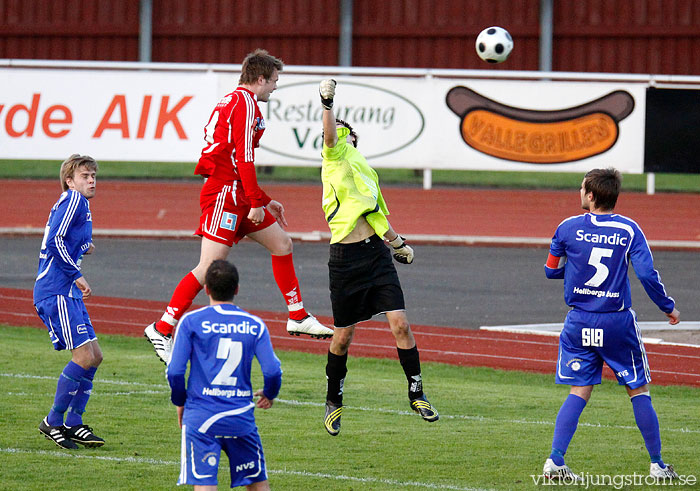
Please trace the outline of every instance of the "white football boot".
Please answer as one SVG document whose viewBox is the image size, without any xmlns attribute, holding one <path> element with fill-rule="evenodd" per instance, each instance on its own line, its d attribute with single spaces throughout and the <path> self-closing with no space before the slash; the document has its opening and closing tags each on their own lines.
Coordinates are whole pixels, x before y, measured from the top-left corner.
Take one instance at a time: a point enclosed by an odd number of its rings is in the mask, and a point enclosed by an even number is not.
<svg viewBox="0 0 700 491">
<path fill-rule="evenodd" d="M 654 477 L 658 479 L 667 479 L 671 480 L 679 478 L 678 474 L 674 471 L 673 465 L 668 464 L 663 468 L 657 463 L 651 463 L 650 468 L 650 476 Z"/>
<path fill-rule="evenodd" d="M 172 335 L 164 335 L 155 329 L 155 323 L 152 323 L 145 328 L 144 335 L 151 343 L 157 355 L 163 363 L 167 364 L 169 361 L 171 356 L 173 341 Z"/>
<path fill-rule="evenodd" d="M 561 466 L 556 465 L 553 460 L 548 458 L 545 463 L 543 469 L 543 476 L 548 479 L 551 480 L 561 481 L 569 483 L 581 483 L 584 481 L 582 476 L 576 474 L 565 464 Z"/>
<path fill-rule="evenodd" d="M 312 315 L 309 315 L 300 321 L 297 321 L 292 319 L 288 319 L 287 326 L 287 332 L 291 335 L 296 335 L 305 334 L 311 336 L 312 338 L 323 339 L 333 337 L 333 330 L 323 325 Z"/>
</svg>

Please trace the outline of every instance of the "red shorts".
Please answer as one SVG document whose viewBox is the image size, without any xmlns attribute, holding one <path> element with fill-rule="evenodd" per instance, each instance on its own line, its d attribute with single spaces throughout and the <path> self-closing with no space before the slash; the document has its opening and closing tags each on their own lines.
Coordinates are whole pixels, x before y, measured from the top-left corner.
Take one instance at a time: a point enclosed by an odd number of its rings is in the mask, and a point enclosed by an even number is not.
<svg viewBox="0 0 700 491">
<path fill-rule="evenodd" d="M 230 246 L 237 243 L 248 234 L 265 229 L 277 221 L 266 208 L 262 224 L 256 225 L 247 218 L 251 207 L 250 203 L 244 195 L 240 181 L 222 181 L 210 178 L 204 185 L 200 194 L 200 206 L 202 211 L 199 228 L 195 231 L 195 235 L 205 237 L 213 241 Z"/>
</svg>

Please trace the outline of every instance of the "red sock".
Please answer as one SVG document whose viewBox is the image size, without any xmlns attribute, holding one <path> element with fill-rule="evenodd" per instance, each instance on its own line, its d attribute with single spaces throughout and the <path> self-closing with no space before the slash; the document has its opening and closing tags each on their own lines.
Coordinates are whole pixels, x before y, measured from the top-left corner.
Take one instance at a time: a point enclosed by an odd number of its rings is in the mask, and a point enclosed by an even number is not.
<svg viewBox="0 0 700 491">
<path fill-rule="evenodd" d="M 289 311 L 289 318 L 296 320 L 300 320 L 309 315 L 304 308 L 294 267 L 292 253 L 284 256 L 271 255 L 273 275 L 278 286 L 287 304 Z"/>
<path fill-rule="evenodd" d="M 201 291 L 203 287 L 194 275 L 190 272 L 183 278 L 177 286 L 162 318 L 156 324 L 156 329 L 163 334 L 167 335 L 172 333 L 179 320 L 191 305 L 197 294 Z"/>
</svg>

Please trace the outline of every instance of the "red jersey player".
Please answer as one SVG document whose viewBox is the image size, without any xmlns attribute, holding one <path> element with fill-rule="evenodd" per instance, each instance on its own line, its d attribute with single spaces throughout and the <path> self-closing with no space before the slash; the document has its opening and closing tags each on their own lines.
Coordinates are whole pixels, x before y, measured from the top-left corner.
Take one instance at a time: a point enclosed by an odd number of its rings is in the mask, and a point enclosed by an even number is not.
<svg viewBox="0 0 700 491">
<path fill-rule="evenodd" d="M 194 173 L 207 178 L 200 195 L 201 214 L 199 227 L 195 234 L 202 237 L 199 264 L 179 282 L 165 312 L 159 321 L 146 326 L 145 333 L 161 360 L 167 363 L 172 345 L 172 333 L 178 321 L 203 287 L 206 270 L 215 259 L 226 259 L 232 246 L 246 236 L 264 246 L 271 254 L 273 274 L 290 312 L 286 330 L 291 334 L 305 334 L 318 338 L 332 337 L 334 331 L 324 326 L 305 310 L 300 293 L 292 257 L 292 240 L 282 227 L 287 225 L 282 204 L 270 198 L 258 185 L 254 163 L 254 152 L 265 129 L 265 121 L 258 106 L 258 101 L 267 102 L 275 88 L 284 63 L 264 50 L 258 49 L 247 56 L 243 62 L 238 87 L 219 101 L 205 126 L 205 145 Z"/>
</svg>

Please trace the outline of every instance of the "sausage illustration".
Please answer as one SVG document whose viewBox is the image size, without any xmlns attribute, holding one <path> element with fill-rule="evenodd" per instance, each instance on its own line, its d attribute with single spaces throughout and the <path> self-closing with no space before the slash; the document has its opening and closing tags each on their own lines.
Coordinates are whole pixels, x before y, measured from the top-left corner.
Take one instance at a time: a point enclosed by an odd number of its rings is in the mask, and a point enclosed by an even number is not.
<svg viewBox="0 0 700 491">
<path fill-rule="evenodd" d="M 587 158 L 605 152 L 615 144 L 619 134 L 618 123 L 629 115 L 634 109 L 634 99 L 628 92 L 620 90 L 614 91 L 595 100 L 578 106 L 557 110 L 536 110 L 513 107 L 491 100 L 466 87 L 459 86 L 451 89 L 446 96 L 446 104 L 461 120 L 460 130 L 462 138 L 470 146 L 484 153 L 507 160 L 543 164 L 563 163 Z"/>
</svg>

